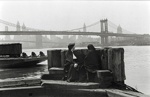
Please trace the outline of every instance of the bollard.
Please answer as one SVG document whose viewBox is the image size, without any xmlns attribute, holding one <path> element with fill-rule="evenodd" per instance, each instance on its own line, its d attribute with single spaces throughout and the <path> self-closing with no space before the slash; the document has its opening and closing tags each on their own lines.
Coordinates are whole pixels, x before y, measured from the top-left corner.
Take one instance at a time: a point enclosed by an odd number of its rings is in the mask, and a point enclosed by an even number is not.
<svg viewBox="0 0 150 97">
<path fill-rule="evenodd" d="M 116 82 L 123 82 L 124 83 L 125 78 L 126 80 L 125 74 L 124 59 L 124 49 L 122 48 L 111 48 L 113 49 L 109 49 L 108 52 L 108 69 L 112 71 L 114 80 Z"/>
<path fill-rule="evenodd" d="M 100 83 L 99 84 L 99 87 L 102 88 L 107 88 L 111 86 L 113 81 L 112 73 L 108 70 L 97 70 L 96 82 Z"/>
</svg>

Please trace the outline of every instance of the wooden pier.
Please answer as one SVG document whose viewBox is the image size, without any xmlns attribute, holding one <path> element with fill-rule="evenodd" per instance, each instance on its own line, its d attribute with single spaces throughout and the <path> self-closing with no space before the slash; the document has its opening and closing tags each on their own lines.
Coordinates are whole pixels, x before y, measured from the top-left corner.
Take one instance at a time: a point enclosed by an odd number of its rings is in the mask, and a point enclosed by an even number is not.
<svg viewBox="0 0 150 97">
<path fill-rule="evenodd" d="M 101 61 L 102 66 L 102 70 L 97 70 L 97 77 L 95 78 L 95 82 L 70 82 L 62 81 L 64 64 L 65 57 L 64 55 L 66 51 L 67 50 L 60 50 L 62 49 L 56 50 L 49 50 L 47 51 L 48 59 L 48 72 L 40 77 L 42 78 L 38 80 L 26 80 L 15 82 L 11 82 L 13 87 L 9 88 L 6 87 L 0 88 L 0 97 L 150 97 L 146 95 L 139 92 L 137 92 L 125 89 L 118 89 L 113 87 L 109 87 L 112 85 L 112 81 L 113 82 L 121 84 L 124 84 L 125 79 L 124 60 L 124 52 L 123 48 L 99 48 L 98 47 L 97 52 L 99 54 L 99 58 Z M 74 51 L 76 52 L 84 54 L 88 53 L 87 52 L 87 49 L 78 49 Z M 0 83 L 0 85 L 8 86 L 6 85 L 10 83 L 8 82 Z M 27 82 L 29 85 L 25 87 L 21 87 L 19 86 L 25 84 L 27 85 Z M 32 84 L 36 84 L 34 83 L 39 84 L 36 86 L 30 86 Z M 15 85 L 14 83 L 16 83 L 16 87 Z"/>
</svg>

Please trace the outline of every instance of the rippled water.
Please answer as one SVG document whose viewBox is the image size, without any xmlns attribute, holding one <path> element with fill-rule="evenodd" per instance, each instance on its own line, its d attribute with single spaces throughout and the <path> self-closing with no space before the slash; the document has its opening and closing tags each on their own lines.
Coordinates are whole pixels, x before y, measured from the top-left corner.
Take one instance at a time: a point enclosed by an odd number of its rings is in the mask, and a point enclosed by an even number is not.
<svg viewBox="0 0 150 97">
<path fill-rule="evenodd" d="M 124 61 L 125 59 L 126 79 L 127 77 L 126 84 L 127 84 L 133 87 L 138 89 L 138 90 L 142 92 L 150 95 L 150 46 L 126 46 L 128 47 L 124 47 L 125 51 L 125 57 Z"/>
<path fill-rule="evenodd" d="M 124 57 L 125 65 L 126 79 L 125 83 L 137 89 L 142 92 L 150 95 L 150 61 L 150 46 L 124 46 L 123 48 L 125 49 L 125 53 Z M 47 71 L 47 61 L 43 62 L 39 65 L 37 67 L 31 68 L 26 68 L 8 69 L 0 69 L 0 78 L 1 80 L 6 79 L 16 79 L 33 78 L 40 78 L 41 74 L 46 71 Z M 37 54 L 39 53 L 40 49 L 32 49 L 28 50 L 24 50 L 22 51 L 26 52 L 29 56 L 32 51 L 33 51 Z M 42 50 L 45 54 L 47 51 L 47 49 L 42 49 Z"/>
</svg>

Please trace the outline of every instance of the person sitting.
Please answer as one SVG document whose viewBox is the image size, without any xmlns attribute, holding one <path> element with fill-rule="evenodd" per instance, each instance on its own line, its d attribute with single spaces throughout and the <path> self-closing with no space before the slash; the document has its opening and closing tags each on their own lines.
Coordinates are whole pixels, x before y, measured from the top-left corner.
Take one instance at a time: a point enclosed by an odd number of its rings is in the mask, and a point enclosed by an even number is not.
<svg viewBox="0 0 150 97">
<path fill-rule="evenodd" d="M 86 47 L 88 48 L 88 52 L 85 58 L 84 63 L 85 68 L 87 72 L 87 81 L 92 82 L 94 82 L 96 74 L 96 70 L 100 69 L 99 68 L 99 64 L 100 64 L 98 57 L 99 58 L 94 46 L 91 44 L 90 44 Z"/>
<path fill-rule="evenodd" d="M 28 57 L 26 53 L 24 52 L 22 52 L 22 56 L 23 58 L 27 58 Z"/>
<path fill-rule="evenodd" d="M 73 82 L 78 81 L 78 74 L 76 69 L 78 65 L 79 64 L 75 63 L 74 59 L 75 55 L 74 56 L 73 52 L 75 48 L 75 43 L 70 43 L 68 46 L 68 50 L 65 55 L 66 57 L 65 62 L 64 66 L 65 64 L 64 69 L 65 75 L 63 79 L 63 80 L 67 80 L 67 82 Z"/>
<path fill-rule="evenodd" d="M 39 56 L 45 56 L 45 55 L 41 50 L 39 53 Z"/>
<path fill-rule="evenodd" d="M 36 57 L 38 56 L 34 53 L 36 52 L 31 52 L 31 57 Z"/>
</svg>

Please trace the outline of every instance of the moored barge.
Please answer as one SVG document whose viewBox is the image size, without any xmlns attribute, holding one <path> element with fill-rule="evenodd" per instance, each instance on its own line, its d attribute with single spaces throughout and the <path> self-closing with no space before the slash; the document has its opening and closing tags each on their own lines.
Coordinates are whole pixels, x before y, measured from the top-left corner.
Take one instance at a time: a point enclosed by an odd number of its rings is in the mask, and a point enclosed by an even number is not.
<svg viewBox="0 0 150 97">
<path fill-rule="evenodd" d="M 38 65 L 36 64 L 44 61 L 47 60 L 47 56 L 45 56 L 41 51 L 39 55 L 40 56 L 36 56 L 34 52 L 32 52 L 31 56 L 27 56 L 26 53 L 22 52 L 22 45 L 19 43 L 14 43 L 10 44 L 1 44 L 0 47 L 0 68 L 11 68 L 22 67 L 26 67 Z"/>
</svg>

